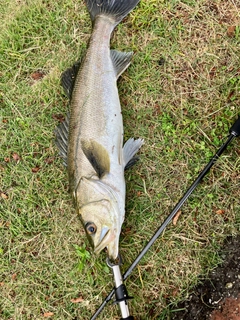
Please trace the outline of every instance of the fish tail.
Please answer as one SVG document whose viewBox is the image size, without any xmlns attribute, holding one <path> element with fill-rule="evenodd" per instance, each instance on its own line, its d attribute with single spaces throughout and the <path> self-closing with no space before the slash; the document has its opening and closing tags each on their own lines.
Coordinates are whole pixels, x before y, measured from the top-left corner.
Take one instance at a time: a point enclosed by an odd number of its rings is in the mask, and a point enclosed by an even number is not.
<svg viewBox="0 0 240 320">
<path fill-rule="evenodd" d="M 97 16 L 99 15 L 108 16 L 115 20 L 113 21 L 115 22 L 115 26 L 120 23 L 123 18 L 132 10 L 133 10 L 140 0 L 85 0 L 87 6 L 92 20 L 93 22 Z"/>
</svg>

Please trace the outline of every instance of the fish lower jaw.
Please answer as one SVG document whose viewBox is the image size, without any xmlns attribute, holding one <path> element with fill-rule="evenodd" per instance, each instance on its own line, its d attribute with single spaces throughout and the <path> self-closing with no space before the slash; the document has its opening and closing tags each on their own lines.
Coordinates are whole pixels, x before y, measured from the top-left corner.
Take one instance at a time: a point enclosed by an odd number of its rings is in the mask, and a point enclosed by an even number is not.
<svg viewBox="0 0 240 320">
<path fill-rule="evenodd" d="M 94 248 L 94 252 L 97 254 L 98 254 L 106 247 L 107 247 L 108 244 L 110 240 L 109 237 L 110 233 L 110 229 L 105 235 L 104 237 L 98 245 Z"/>
<path fill-rule="evenodd" d="M 98 254 L 105 248 L 107 248 L 108 253 L 109 251 L 109 246 L 114 246 L 115 238 L 115 233 L 110 230 L 106 233 L 106 234 L 101 242 L 94 248 L 94 252 L 97 254 Z"/>
</svg>

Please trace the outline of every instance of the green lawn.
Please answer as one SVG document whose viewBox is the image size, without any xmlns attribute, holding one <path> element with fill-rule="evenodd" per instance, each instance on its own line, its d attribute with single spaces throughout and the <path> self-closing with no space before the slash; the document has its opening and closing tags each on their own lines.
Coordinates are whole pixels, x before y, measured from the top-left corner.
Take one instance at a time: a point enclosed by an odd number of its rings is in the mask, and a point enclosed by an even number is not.
<svg viewBox="0 0 240 320">
<path fill-rule="evenodd" d="M 67 174 L 54 143 L 54 130 L 68 110 L 68 101 L 61 88 L 59 80 L 62 72 L 80 58 L 86 47 L 91 31 L 91 22 L 83 1 L 60 0 L 55 2 L 48 0 L 0 0 L 0 7 L 0 202 L 0 320 L 41 319 L 89 319 L 113 285 L 111 270 L 106 265 L 104 252 L 96 258 L 90 248 L 79 220 L 74 211 L 68 188 Z M 144 0 L 118 27 L 113 36 L 111 46 L 122 51 L 134 51 L 134 57 L 131 65 L 118 82 L 124 118 L 125 140 L 130 137 L 141 137 L 145 139 L 140 162 L 126 173 L 127 190 L 126 215 L 120 242 L 120 249 L 125 263 L 122 268 L 124 272 L 223 141 L 240 110 L 240 35 L 239 16 L 240 8 L 236 0 Z M 226 236 L 240 234 L 240 202 L 239 195 L 240 179 L 239 140 L 235 140 L 230 146 L 201 185 L 197 189 L 183 208 L 176 225 L 169 226 L 126 282 L 129 294 L 135 297 L 130 303 L 131 313 L 141 319 L 170 319 L 170 305 L 174 310 L 174 304 L 188 294 L 201 276 L 205 275 L 220 261 L 218 250 Z M 117 306 L 109 304 L 98 319 L 120 319 L 120 314 Z"/>
</svg>

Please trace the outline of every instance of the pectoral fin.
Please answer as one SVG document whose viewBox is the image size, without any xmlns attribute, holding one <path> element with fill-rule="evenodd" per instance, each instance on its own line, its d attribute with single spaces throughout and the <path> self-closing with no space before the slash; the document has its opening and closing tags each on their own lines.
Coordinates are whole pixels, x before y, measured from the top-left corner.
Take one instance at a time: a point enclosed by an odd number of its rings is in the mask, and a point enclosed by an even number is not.
<svg viewBox="0 0 240 320">
<path fill-rule="evenodd" d="M 105 174 L 109 173 L 110 169 L 110 160 L 109 155 L 106 149 L 101 145 L 97 142 L 93 140 L 85 141 L 87 140 L 81 140 L 81 142 L 82 150 L 96 172 L 99 178 L 103 177 Z"/>
<path fill-rule="evenodd" d="M 144 141 L 143 139 L 137 139 L 131 138 L 125 142 L 123 149 L 124 162 L 124 166 L 125 170 L 129 169 L 131 167 L 138 161 L 139 157 L 135 156 L 135 155 L 141 147 L 143 145 Z"/>
</svg>

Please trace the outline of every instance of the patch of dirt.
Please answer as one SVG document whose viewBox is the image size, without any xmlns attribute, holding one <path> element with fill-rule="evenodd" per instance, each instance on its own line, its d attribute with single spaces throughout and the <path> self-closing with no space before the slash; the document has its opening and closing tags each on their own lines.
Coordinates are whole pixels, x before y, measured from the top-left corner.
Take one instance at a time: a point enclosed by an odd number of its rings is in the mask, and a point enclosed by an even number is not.
<svg viewBox="0 0 240 320">
<path fill-rule="evenodd" d="M 223 263 L 213 270 L 209 275 L 208 279 L 201 282 L 201 284 L 194 289 L 192 294 L 188 298 L 187 300 L 180 303 L 173 310 L 180 310 L 172 313 L 171 320 L 240 320 L 240 236 L 234 237 L 228 237 L 225 242 L 221 252 Z"/>
<path fill-rule="evenodd" d="M 240 294 L 237 299 L 231 298 L 226 298 L 224 302 L 221 304 L 220 309 L 221 310 L 214 310 L 210 316 L 210 319 L 215 320 L 223 320 L 227 319 L 232 320 L 239 320 L 240 318 Z"/>
</svg>

